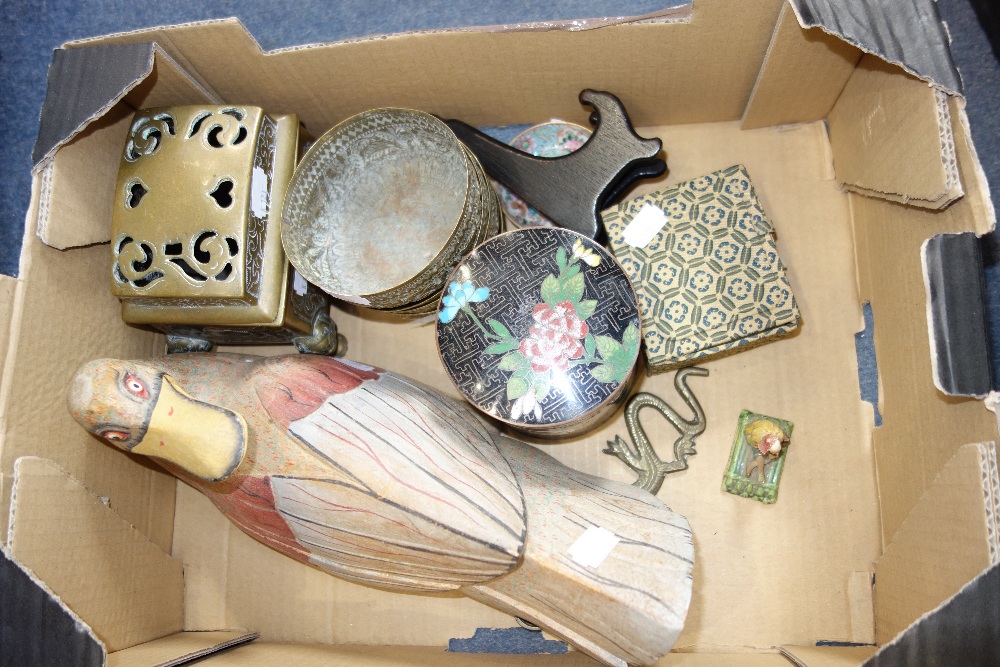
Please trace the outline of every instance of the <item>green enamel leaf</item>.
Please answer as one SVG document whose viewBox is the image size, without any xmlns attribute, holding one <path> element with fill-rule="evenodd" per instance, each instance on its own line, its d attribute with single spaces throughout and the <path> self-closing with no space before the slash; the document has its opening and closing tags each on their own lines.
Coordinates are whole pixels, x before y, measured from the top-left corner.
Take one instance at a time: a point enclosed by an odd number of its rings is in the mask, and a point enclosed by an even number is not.
<svg viewBox="0 0 1000 667">
<path fill-rule="evenodd" d="M 634 323 L 629 325 L 623 333 L 622 344 L 625 349 L 631 353 L 637 352 L 640 344 L 640 329 Z"/>
<path fill-rule="evenodd" d="M 631 366 L 634 359 L 634 352 L 630 352 L 626 347 L 622 346 L 617 350 L 607 357 L 605 357 L 605 361 L 619 368 L 625 369 L 626 374 L 629 367 Z"/>
<path fill-rule="evenodd" d="M 597 300 L 583 300 L 576 307 L 576 313 L 578 318 L 585 320 L 592 316 L 596 309 L 597 305 Z"/>
<path fill-rule="evenodd" d="M 626 361 L 623 363 L 611 363 L 610 365 L 613 373 L 612 378 L 612 382 L 619 383 L 623 382 L 628 376 L 632 367 L 631 361 Z"/>
<path fill-rule="evenodd" d="M 507 387 L 507 398 L 512 401 L 522 397 L 526 394 L 529 388 L 529 382 L 520 374 L 515 374 L 508 380 Z"/>
<path fill-rule="evenodd" d="M 561 283 L 562 300 L 569 301 L 575 304 L 579 302 L 583 296 L 585 286 L 583 273 L 577 273 L 573 275 L 564 277 Z"/>
<path fill-rule="evenodd" d="M 490 355 L 500 354 L 514 350 L 519 347 L 519 342 L 511 339 L 491 344 L 483 350 L 483 354 L 492 354 Z"/>
<path fill-rule="evenodd" d="M 551 383 L 551 373 L 545 373 L 535 376 L 535 397 L 538 402 L 541 402 L 548 393 Z"/>
<path fill-rule="evenodd" d="M 561 300 L 561 289 L 560 282 L 555 276 L 550 274 L 543 282 L 541 288 L 541 297 L 544 302 L 550 306 L 553 306 Z"/>
<path fill-rule="evenodd" d="M 596 345 L 594 336 L 592 334 L 588 334 L 584 340 L 584 346 L 587 356 L 590 357 L 594 356 L 595 350 Z"/>
<path fill-rule="evenodd" d="M 506 326 L 500 322 L 494 319 L 489 319 L 487 323 L 493 331 L 499 335 L 504 338 L 513 338 Z"/>
<path fill-rule="evenodd" d="M 524 370 L 530 367 L 530 361 L 518 350 L 514 350 L 501 359 L 498 366 L 501 370 L 512 371 Z"/>
<path fill-rule="evenodd" d="M 557 251 L 556 256 L 556 261 L 557 265 L 561 271 L 565 269 L 567 261 L 567 256 L 566 252 L 564 248 L 560 247 Z"/>
<path fill-rule="evenodd" d="M 563 275 L 564 278 L 573 276 L 579 273 L 580 269 L 579 265 L 574 263 L 567 269 Z"/>
<path fill-rule="evenodd" d="M 622 345 L 612 338 L 607 336 L 597 336 L 595 338 L 598 352 L 603 359 L 608 360 L 613 356 L 620 353 L 622 349 Z"/>
<path fill-rule="evenodd" d="M 606 383 L 616 382 L 616 376 L 617 374 L 612 366 L 608 364 L 604 364 L 593 367 L 591 371 L 592 376 L 598 381 Z"/>
</svg>

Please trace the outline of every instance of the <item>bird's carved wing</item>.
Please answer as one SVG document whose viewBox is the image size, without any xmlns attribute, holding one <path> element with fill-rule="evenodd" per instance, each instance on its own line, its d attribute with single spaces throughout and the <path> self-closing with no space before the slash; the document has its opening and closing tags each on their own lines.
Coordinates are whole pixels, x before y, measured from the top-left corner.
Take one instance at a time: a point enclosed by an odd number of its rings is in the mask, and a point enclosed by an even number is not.
<svg viewBox="0 0 1000 667">
<path fill-rule="evenodd" d="M 392 373 L 379 371 L 376 379 L 362 379 L 346 391 L 328 394 L 322 401 L 300 400 L 296 389 L 281 404 L 299 406 L 297 418 L 288 422 L 287 431 L 329 468 L 329 476 L 303 478 L 290 475 L 270 477 L 276 506 L 300 544 L 308 549 L 312 564 L 343 577 L 380 586 L 418 590 L 449 590 L 499 577 L 518 562 L 525 541 L 525 502 L 509 465 L 496 447 L 496 431 L 482 422 L 469 407 Z M 263 388 L 259 377 L 254 384 L 269 411 L 265 396 L 278 397 L 285 391 Z M 325 374 L 331 375 L 340 361 L 324 361 Z M 366 372 L 346 365 L 344 373 L 355 376 Z M 307 413 L 300 407 L 308 402 L 315 406 Z M 281 376 L 282 387 L 288 389 L 287 375 Z"/>
</svg>

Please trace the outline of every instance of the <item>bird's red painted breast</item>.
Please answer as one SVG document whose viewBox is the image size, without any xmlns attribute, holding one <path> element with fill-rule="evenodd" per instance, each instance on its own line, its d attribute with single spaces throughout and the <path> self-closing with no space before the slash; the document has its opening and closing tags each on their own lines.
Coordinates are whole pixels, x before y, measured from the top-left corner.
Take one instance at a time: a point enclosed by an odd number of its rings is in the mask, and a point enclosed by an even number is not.
<svg viewBox="0 0 1000 667">
<path fill-rule="evenodd" d="M 470 406 L 398 375 L 339 360 L 301 355 L 264 362 L 252 381 L 265 409 L 295 443 L 326 473 L 271 475 L 270 482 L 276 508 L 315 566 L 355 581 L 411 590 L 449 590 L 499 577 L 516 565 L 523 550 L 526 521 L 523 497 L 509 464 L 496 447 L 497 430 L 482 421 Z"/>
</svg>

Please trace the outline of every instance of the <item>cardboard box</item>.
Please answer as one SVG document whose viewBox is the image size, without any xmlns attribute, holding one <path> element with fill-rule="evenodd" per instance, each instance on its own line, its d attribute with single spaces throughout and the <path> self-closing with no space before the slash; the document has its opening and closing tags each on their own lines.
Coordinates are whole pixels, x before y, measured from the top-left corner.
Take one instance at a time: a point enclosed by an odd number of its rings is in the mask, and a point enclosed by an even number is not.
<svg viewBox="0 0 1000 667">
<path fill-rule="evenodd" d="M 802 317 L 801 329 L 786 339 L 707 363 L 711 376 L 691 383 L 710 420 L 689 470 L 667 478 L 658 496 L 690 520 L 695 536 L 694 596 L 683 635 L 663 665 L 848 665 L 907 644 L 900 632 L 963 589 L 960 595 L 907 632 L 934 649 L 963 638 L 952 626 L 976 633 L 989 614 L 968 612 L 990 589 L 997 569 L 998 553 L 996 418 L 979 400 L 946 395 L 935 386 L 963 389 L 955 369 L 977 369 L 977 344 L 951 345 L 983 322 L 945 297 L 966 294 L 927 239 L 970 239 L 993 228 L 993 212 L 974 151 L 941 25 L 926 18 L 929 1 L 871 8 L 854 24 L 848 11 L 813 0 L 697 0 L 693 6 L 650 21 L 604 23 L 586 30 L 471 30 L 403 35 L 263 53 L 235 20 L 185 25 L 76 42 L 55 53 L 41 125 L 20 277 L 0 279 L 3 348 L 0 510 L 6 552 L 81 619 L 79 637 L 114 665 L 163 664 L 259 636 L 262 640 L 210 658 L 204 664 L 593 664 L 581 654 L 507 658 L 442 652 L 450 637 L 471 637 L 478 627 L 512 627 L 513 619 L 467 599 L 399 595 L 349 584 L 276 554 L 237 531 L 201 496 L 151 465 L 102 444 L 77 427 L 63 406 L 68 379 L 81 362 L 101 356 L 140 357 L 161 353 L 163 337 L 123 325 L 108 286 L 111 207 L 119 153 L 135 108 L 182 103 L 245 103 L 297 114 L 313 136 L 353 113 L 383 105 L 409 106 L 484 127 L 556 118 L 585 122 L 576 94 L 587 86 L 619 95 L 642 135 L 662 137 L 671 171 L 628 194 L 638 195 L 737 163 L 745 164 L 774 227 Z M 743 408 L 795 421 L 779 502 L 768 507 L 720 491 L 733 427 Z M 435 351 L 433 329 L 369 317 L 345 305 L 332 314 L 350 343 L 349 358 L 394 369 L 454 395 Z M 569 466 L 629 483 L 630 471 L 600 449 L 624 428 L 620 414 L 593 434 L 544 448 Z M 872 407 L 860 399 L 855 341 L 865 302 L 873 309 L 882 426 L 874 427 Z M 642 379 L 639 387 L 677 403 L 668 373 Z M 676 437 L 669 425 L 651 420 L 646 429 L 662 453 Z M 900 33 L 877 39 L 870 25 Z"/>
</svg>

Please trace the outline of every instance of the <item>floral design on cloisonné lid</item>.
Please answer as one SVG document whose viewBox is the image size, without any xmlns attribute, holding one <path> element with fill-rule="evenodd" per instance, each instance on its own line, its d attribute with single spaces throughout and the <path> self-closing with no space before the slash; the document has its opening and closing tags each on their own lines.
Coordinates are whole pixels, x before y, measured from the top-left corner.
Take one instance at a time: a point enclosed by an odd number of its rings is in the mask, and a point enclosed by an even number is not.
<svg viewBox="0 0 1000 667">
<path fill-rule="evenodd" d="M 512 427 L 542 437 L 565 437 L 595 423 L 627 393 L 639 352 L 641 336 L 638 307 L 632 286 L 619 264 L 603 247 L 574 231 L 552 228 L 529 228 L 498 235 L 476 248 L 454 271 L 437 313 L 437 341 L 442 361 L 453 383 L 474 406 Z"/>
<path fill-rule="evenodd" d="M 530 127 L 516 136 L 508 144 L 521 151 L 538 157 L 553 158 L 564 156 L 577 150 L 585 144 L 592 134 L 587 128 L 568 122 L 555 120 Z M 504 213 L 516 228 L 539 227 L 556 227 L 554 223 L 500 183 L 494 182 Z"/>
</svg>

